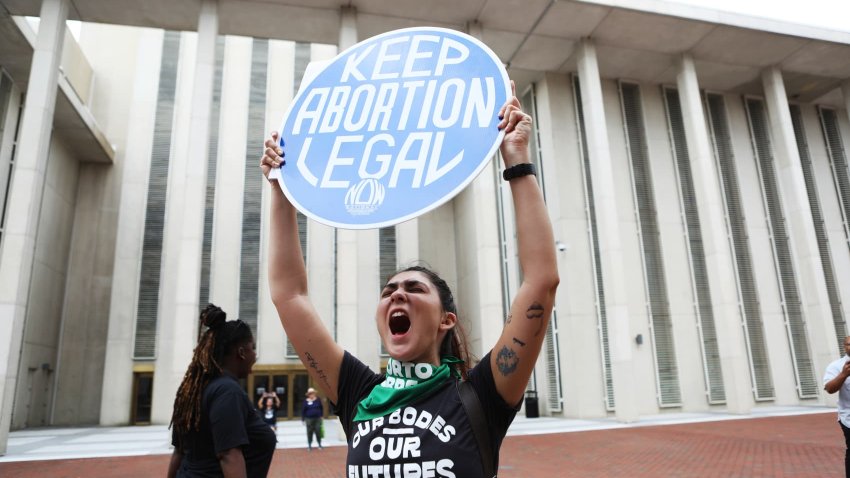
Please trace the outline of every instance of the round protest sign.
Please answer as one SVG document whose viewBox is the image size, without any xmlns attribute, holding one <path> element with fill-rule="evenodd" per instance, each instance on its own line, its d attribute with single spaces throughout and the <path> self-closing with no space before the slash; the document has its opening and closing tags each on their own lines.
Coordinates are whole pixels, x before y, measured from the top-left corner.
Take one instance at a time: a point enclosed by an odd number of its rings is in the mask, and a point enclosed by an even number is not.
<svg viewBox="0 0 850 478">
<path fill-rule="evenodd" d="M 511 95 L 510 82 L 501 61 L 488 47 L 473 37 L 453 30 L 423 27 L 392 31 L 361 42 L 341 53 L 304 82 L 288 111 L 280 130 L 286 161 L 277 177 L 286 196 L 303 213 L 321 223 L 346 229 L 366 229 L 390 226 L 418 216 L 435 208 L 454 197 L 478 175 L 495 152 L 503 136 L 497 127 L 499 110 Z"/>
</svg>

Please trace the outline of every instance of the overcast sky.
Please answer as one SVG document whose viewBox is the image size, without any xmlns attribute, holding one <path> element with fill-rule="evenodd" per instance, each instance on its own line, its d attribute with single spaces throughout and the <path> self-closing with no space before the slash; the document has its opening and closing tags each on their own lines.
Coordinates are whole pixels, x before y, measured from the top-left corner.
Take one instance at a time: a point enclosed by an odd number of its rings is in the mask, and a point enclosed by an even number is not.
<svg viewBox="0 0 850 478">
<path fill-rule="evenodd" d="M 668 0 L 673 2 L 694 5 L 726 11 L 825 28 L 846 32 L 850 32 L 850 0 Z"/>
</svg>

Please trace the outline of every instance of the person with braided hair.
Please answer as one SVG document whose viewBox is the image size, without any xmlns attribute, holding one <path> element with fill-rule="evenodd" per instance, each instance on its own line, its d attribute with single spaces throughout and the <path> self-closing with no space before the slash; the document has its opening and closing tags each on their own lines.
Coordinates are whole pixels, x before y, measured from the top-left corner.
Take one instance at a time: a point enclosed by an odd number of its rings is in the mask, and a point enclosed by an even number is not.
<svg viewBox="0 0 850 478">
<path fill-rule="evenodd" d="M 248 377 L 257 357 L 253 335 L 248 324 L 240 320 L 226 321 L 226 313 L 219 307 L 209 303 L 200 314 L 200 321 L 208 329 L 202 334 L 175 398 L 171 423 L 173 452 L 168 471 L 168 478 L 222 477 L 229 478 L 244 478 L 265 477 L 269 470 L 276 443 L 276 435 L 263 421 L 237 380 Z"/>
<path fill-rule="evenodd" d="M 499 149 L 505 168 L 503 177 L 510 185 L 516 218 L 519 259 L 522 271 L 522 284 L 512 302 L 500 337 L 480 362 L 472 367 L 461 332 L 454 296 L 443 278 L 425 267 L 412 266 L 390 276 L 382 287 L 375 316 L 378 332 L 389 357 L 385 374 L 377 374 L 335 342 L 309 299 L 307 274 L 299 241 L 296 209 L 275 181 L 271 181 L 269 280 L 271 297 L 287 335 L 314 381 L 335 407 L 349 444 L 345 475 L 350 478 L 396 478 L 412 476 L 492 478 L 498 468 L 498 451 L 509 426 L 515 416 L 543 344 L 559 280 L 553 232 L 529 152 L 531 117 L 523 112 L 515 95 L 500 110 L 498 127 L 506 133 Z M 266 142 L 260 166 L 264 175 L 285 164 L 276 132 Z M 298 173 L 285 166 L 280 175 Z M 301 151 L 294 151 L 294 156 L 305 162 Z"/>
</svg>

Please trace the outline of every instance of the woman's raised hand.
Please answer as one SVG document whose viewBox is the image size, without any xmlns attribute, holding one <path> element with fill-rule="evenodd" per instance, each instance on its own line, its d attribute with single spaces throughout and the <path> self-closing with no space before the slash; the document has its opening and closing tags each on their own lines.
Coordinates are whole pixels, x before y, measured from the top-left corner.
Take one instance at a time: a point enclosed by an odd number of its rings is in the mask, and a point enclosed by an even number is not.
<svg viewBox="0 0 850 478">
<path fill-rule="evenodd" d="M 268 139 L 264 143 L 265 148 L 263 156 L 261 157 L 260 166 L 263 174 L 267 179 L 272 168 L 277 168 L 285 164 L 284 155 L 283 151 L 278 144 L 278 132 L 273 131 Z"/>
<path fill-rule="evenodd" d="M 512 96 L 500 110 L 499 115 L 501 120 L 498 127 L 504 130 L 505 135 L 500 148 L 505 168 L 521 163 L 530 162 L 528 150 L 529 139 L 531 134 L 531 117 L 522 111 L 520 102 L 516 96 L 516 85 L 511 79 Z"/>
</svg>

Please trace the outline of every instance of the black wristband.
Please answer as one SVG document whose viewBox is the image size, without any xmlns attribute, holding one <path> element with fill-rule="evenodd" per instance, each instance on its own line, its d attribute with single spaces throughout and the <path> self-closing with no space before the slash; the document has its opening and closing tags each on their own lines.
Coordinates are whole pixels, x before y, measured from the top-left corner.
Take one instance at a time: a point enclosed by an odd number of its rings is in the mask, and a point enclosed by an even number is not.
<svg viewBox="0 0 850 478">
<path fill-rule="evenodd" d="M 505 181 L 509 181 L 516 178 L 528 175 L 536 175 L 536 169 L 533 163 L 521 163 L 505 169 L 502 174 L 502 176 Z"/>
</svg>

